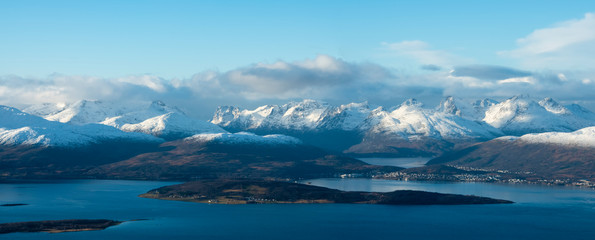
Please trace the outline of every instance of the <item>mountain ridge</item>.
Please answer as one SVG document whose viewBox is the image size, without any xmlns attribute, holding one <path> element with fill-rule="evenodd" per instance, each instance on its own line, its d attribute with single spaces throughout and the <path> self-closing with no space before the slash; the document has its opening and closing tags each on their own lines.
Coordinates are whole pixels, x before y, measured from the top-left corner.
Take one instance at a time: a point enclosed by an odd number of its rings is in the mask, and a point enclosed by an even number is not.
<svg viewBox="0 0 595 240">
<path fill-rule="evenodd" d="M 453 97 L 446 97 L 436 108 L 425 108 L 421 102 L 411 98 L 388 110 L 382 107 L 370 107 L 367 102 L 346 104 L 337 106 L 311 100 L 307 100 L 280 105 L 266 105 L 251 110 L 230 106 L 219 107 L 215 112 L 211 122 L 231 132 L 251 131 L 260 134 L 280 133 L 296 137 L 315 145 L 331 149 L 326 142 L 338 142 L 333 150 L 353 154 L 378 154 L 393 153 L 398 156 L 413 155 L 426 151 L 432 157 L 462 146 L 493 139 L 503 136 L 554 131 L 568 132 L 595 125 L 595 114 L 575 104 L 564 106 L 549 97 L 538 101 L 526 96 L 515 96 L 500 102 L 488 98 L 472 101 L 466 101 Z M 329 134 L 343 136 L 343 139 L 329 138 Z"/>
<path fill-rule="evenodd" d="M 189 117 L 183 111 L 176 107 L 167 106 L 163 101 L 155 101 L 148 103 L 119 104 L 101 101 L 97 101 L 81 100 L 72 104 L 66 104 L 56 107 L 47 104 L 28 107 L 25 111 L 38 115 L 48 120 L 77 125 L 100 124 L 114 127 L 126 132 L 136 132 L 148 134 L 168 140 L 173 140 L 190 136 L 201 133 L 221 133 L 226 131 L 217 126 L 206 121 L 197 120 Z M 54 109 L 50 110 L 44 109 L 43 106 Z"/>
</svg>

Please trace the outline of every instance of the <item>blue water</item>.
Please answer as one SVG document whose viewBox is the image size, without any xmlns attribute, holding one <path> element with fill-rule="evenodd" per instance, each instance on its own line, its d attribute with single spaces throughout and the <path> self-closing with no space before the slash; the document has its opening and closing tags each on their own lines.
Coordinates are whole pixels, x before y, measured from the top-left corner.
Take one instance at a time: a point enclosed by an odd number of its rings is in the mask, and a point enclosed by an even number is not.
<svg viewBox="0 0 595 240">
<path fill-rule="evenodd" d="M 101 231 L 77 232 L 53 234 L 45 233 L 20 233 L 0 235 L 0 239 L 224 239 L 500 239 L 595 239 L 595 190 L 519 185 L 502 185 L 475 183 L 423 183 L 366 179 L 308 179 L 311 184 L 348 190 L 387 191 L 398 189 L 414 189 L 488 196 L 512 200 L 518 203 L 507 205 L 442 206 L 402 206 L 335 204 L 239 205 L 214 205 L 138 198 L 137 195 L 157 187 L 173 184 L 169 182 L 94 180 L 58 181 L 0 184 L 0 203 L 26 203 L 31 205 L 14 207 L 0 207 L 0 222 L 6 222 L 82 218 L 100 218 L 122 220 L 146 218 L 151 220 L 124 223 Z"/>
<path fill-rule="evenodd" d="M 426 163 L 433 158 L 416 157 L 414 158 L 357 158 L 360 160 L 369 164 L 375 165 L 388 166 L 394 166 L 406 168 L 420 167 L 425 166 Z"/>
</svg>

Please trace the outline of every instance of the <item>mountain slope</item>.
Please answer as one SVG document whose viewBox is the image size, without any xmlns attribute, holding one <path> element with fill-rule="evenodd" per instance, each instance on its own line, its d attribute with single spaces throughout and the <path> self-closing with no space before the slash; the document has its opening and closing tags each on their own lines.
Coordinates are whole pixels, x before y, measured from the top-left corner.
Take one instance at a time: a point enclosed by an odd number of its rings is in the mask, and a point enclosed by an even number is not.
<svg viewBox="0 0 595 240">
<path fill-rule="evenodd" d="M 87 145 L 104 141 L 127 141 L 150 142 L 160 142 L 159 139 L 144 134 L 134 133 L 126 133 L 112 127 L 97 124 L 93 124 L 82 126 L 75 126 L 46 120 L 42 118 L 28 114 L 14 108 L 4 106 L 0 106 L 0 144 L 5 145 L 34 145 L 60 147 L 74 147 Z"/>
<path fill-rule="evenodd" d="M 595 115 L 584 109 L 574 106 L 570 109 L 561 105 L 550 98 L 537 102 L 525 96 L 516 96 L 501 103 L 494 105 L 487 110 L 483 121 L 493 126 L 502 130 L 505 134 L 514 135 L 521 135 L 529 133 L 538 133 L 555 131 L 568 132 L 595 125 Z"/>
<path fill-rule="evenodd" d="M 0 178 L 39 178 L 58 177 L 62 178 L 75 177 L 80 177 L 82 172 L 99 165 L 123 160 L 147 151 L 156 151 L 163 140 L 152 136 L 140 133 L 127 133 L 112 127 L 98 124 L 72 125 L 48 120 L 22 112 L 14 108 L 0 106 Z"/>
<path fill-rule="evenodd" d="M 119 128 L 124 131 L 129 132 L 140 132 L 172 140 L 186 137 L 201 133 L 222 133 L 226 131 L 215 125 L 208 122 L 192 119 L 180 113 L 174 112 L 168 113 L 150 118 L 138 123 L 134 124 L 129 123 L 121 125 Z"/>
<path fill-rule="evenodd" d="M 260 136 L 245 133 L 235 134 L 225 133 L 221 134 L 200 134 L 181 140 L 169 142 L 161 146 L 171 150 L 141 154 L 125 161 L 105 165 L 88 172 L 92 176 L 106 178 L 118 178 L 167 179 L 184 180 L 206 178 L 309 178 L 338 176 L 343 173 L 357 173 L 368 174 L 381 171 L 393 171 L 401 168 L 375 166 L 366 164 L 356 159 L 328 154 L 324 151 L 318 148 L 301 144 L 299 140 L 290 137 L 277 135 L 269 136 Z"/>
<path fill-rule="evenodd" d="M 548 179 L 584 179 L 595 180 L 595 127 L 590 127 L 569 133 L 554 132 L 537 134 L 529 134 L 518 137 L 503 137 L 479 144 L 432 159 L 428 164 L 446 164 L 456 166 L 495 170 L 504 170 L 523 173 L 528 172 L 527 176 L 531 176 Z"/>
<path fill-rule="evenodd" d="M 506 135 L 519 135 L 553 131 L 568 132 L 595 125 L 595 114 L 575 104 L 564 106 L 547 97 L 539 102 L 525 96 L 516 96 L 502 102 L 486 99 L 469 102 L 452 97 L 447 97 L 434 109 L 425 108 L 416 99 L 411 99 L 388 111 L 381 107 L 372 109 L 365 103 L 353 103 L 339 106 L 335 106 L 310 100 L 289 103 L 281 106 L 273 105 L 263 106 L 253 110 L 241 110 L 236 107 L 220 107 L 216 112 L 211 122 L 232 132 L 251 131 L 260 134 L 280 133 L 296 137 L 307 143 L 335 151 L 358 155 L 425 156 L 434 156 L 479 142 Z"/>
<path fill-rule="evenodd" d="M 391 134 L 399 136 L 403 138 L 412 140 L 427 137 L 439 139 L 492 138 L 502 134 L 500 131 L 482 123 L 466 119 L 455 115 L 422 108 L 423 105 L 414 99 L 409 99 L 392 112 L 387 112 L 379 110 L 374 112 L 369 123 L 370 127 L 368 131 L 385 134 Z"/>
<path fill-rule="evenodd" d="M 380 153 L 402 154 L 394 151 L 395 148 L 409 148 L 413 151 L 405 155 L 416 154 L 429 150 L 423 146 L 425 142 L 435 142 L 431 155 L 443 152 L 446 145 L 454 145 L 439 143 L 443 140 L 461 142 L 489 139 L 503 135 L 501 131 L 489 125 L 476 120 L 464 118 L 452 101 L 442 104 L 443 110 L 424 109 L 418 101 L 412 100 L 403 104 L 393 111 L 389 112 L 381 108 L 371 109 L 367 103 L 352 103 L 335 107 L 309 99 L 302 102 L 293 102 L 279 106 L 263 106 L 253 110 L 241 110 L 236 107 L 220 107 L 216 112 L 211 122 L 233 132 L 244 131 L 250 131 L 262 134 L 280 133 L 296 137 L 307 143 L 336 151 L 346 151 L 350 153 Z M 489 100 L 484 100 L 471 105 L 474 112 L 495 104 Z"/>
<path fill-rule="evenodd" d="M 363 125 L 365 130 L 363 138 L 360 143 L 350 147 L 345 152 L 360 155 L 378 155 L 411 156 L 434 156 L 450 150 L 461 144 L 465 144 L 494 138 L 502 135 L 501 131 L 481 122 L 463 118 L 455 114 L 423 108 L 422 104 L 413 99 L 406 101 L 393 111 L 388 112 L 380 108 L 374 109 Z"/>
<path fill-rule="evenodd" d="M 213 123 L 229 129 L 245 131 L 250 130 L 316 130 L 321 125 L 320 122 L 328 112 L 333 110 L 328 104 L 322 103 L 312 100 L 305 100 L 301 102 L 292 102 L 280 106 L 276 105 L 267 105 L 259 107 L 253 110 L 239 110 L 238 108 L 229 106 L 223 107 L 219 107 L 215 113 L 211 123 Z"/>
</svg>

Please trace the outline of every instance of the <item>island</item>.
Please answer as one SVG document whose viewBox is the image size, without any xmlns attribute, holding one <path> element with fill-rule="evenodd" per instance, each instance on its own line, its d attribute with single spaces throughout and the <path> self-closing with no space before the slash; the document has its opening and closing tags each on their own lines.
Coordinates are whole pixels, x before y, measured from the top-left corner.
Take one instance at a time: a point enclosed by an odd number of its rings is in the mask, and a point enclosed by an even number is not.
<svg viewBox="0 0 595 240">
<path fill-rule="evenodd" d="M 64 232 L 87 231 L 102 230 L 112 226 L 118 225 L 122 223 L 122 221 L 109 220 L 103 219 L 70 219 L 66 220 L 58 220 L 36 221 L 25 222 L 5 223 L 0 224 L 0 234 L 14 233 L 19 232 L 40 232 L 59 233 Z"/>
<path fill-rule="evenodd" d="M 20 206 L 24 206 L 29 204 L 19 203 L 10 203 L 8 204 L 0 204 L 1 207 L 9 207 Z"/>
<path fill-rule="evenodd" d="M 142 197 L 167 200 L 186 201 L 203 203 L 224 204 L 303 203 L 341 203 L 364 204 L 411 205 L 451 205 L 474 204 L 499 204 L 514 203 L 510 201 L 476 196 L 453 194 L 447 194 L 421 191 L 405 190 L 399 190 L 391 192 L 367 192 L 343 191 L 293 182 L 259 180 L 216 179 L 212 180 L 202 180 L 158 188 L 138 196 Z"/>
</svg>

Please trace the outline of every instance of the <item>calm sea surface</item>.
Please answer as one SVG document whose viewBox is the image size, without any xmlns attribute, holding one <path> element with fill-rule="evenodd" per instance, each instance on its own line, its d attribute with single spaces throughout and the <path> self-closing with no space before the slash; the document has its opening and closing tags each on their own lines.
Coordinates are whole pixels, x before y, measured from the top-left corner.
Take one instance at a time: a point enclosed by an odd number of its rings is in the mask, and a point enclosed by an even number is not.
<svg viewBox="0 0 595 240">
<path fill-rule="evenodd" d="M 224 239 L 500 239 L 595 239 L 595 194 L 594 190 L 520 185 L 502 185 L 475 183 L 427 183 L 364 179 L 314 179 L 305 181 L 317 185 L 347 190 L 380 191 L 390 191 L 398 189 L 413 189 L 452 193 L 473 194 L 513 200 L 518 203 L 507 205 L 444 206 L 402 206 L 335 204 L 239 205 L 213 205 L 139 198 L 137 195 L 158 187 L 173 184 L 169 182 L 94 180 L 51 181 L 0 184 L 0 203 L 27 203 L 27 206 L 0 207 L 0 223 L 7 222 L 80 218 L 125 220 L 138 219 L 150 219 L 146 221 L 127 222 L 101 231 L 79 232 L 53 234 L 45 233 L 21 233 L 0 235 L 0 239 Z"/>
<path fill-rule="evenodd" d="M 415 158 L 357 158 L 360 160 L 369 164 L 375 165 L 390 166 L 394 166 L 406 168 L 419 167 L 423 166 L 432 158 L 417 157 Z"/>
</svg>

